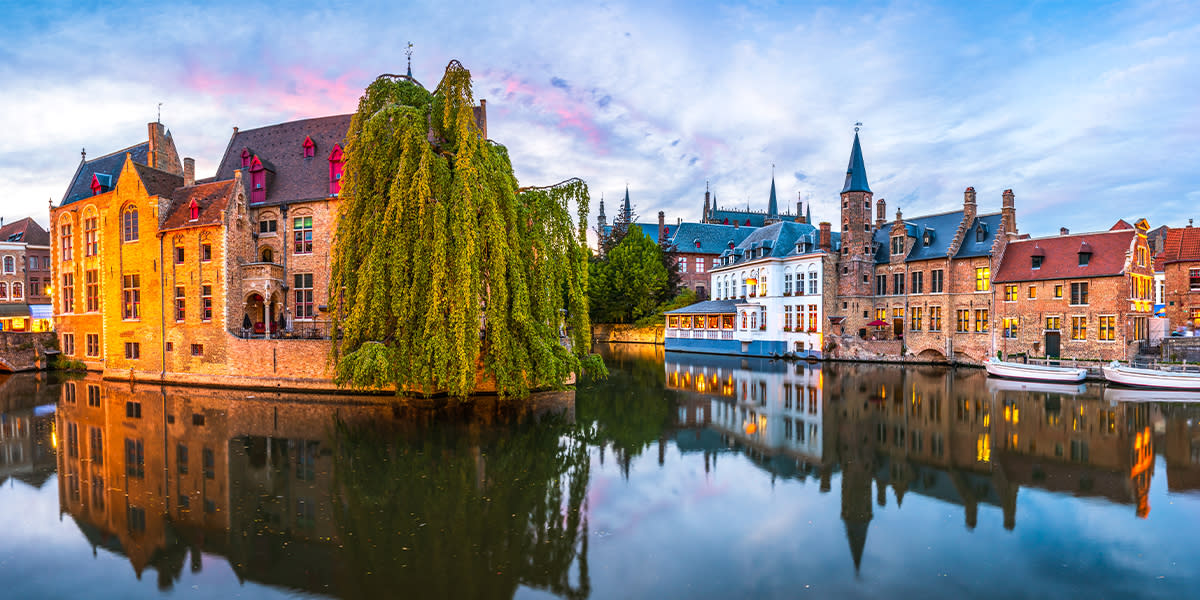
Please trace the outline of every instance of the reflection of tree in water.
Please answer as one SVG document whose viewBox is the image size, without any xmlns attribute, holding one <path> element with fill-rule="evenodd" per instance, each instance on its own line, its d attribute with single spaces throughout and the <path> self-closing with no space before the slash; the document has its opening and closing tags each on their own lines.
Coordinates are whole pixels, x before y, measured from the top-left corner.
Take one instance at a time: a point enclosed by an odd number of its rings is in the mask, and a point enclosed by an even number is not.
<svg viewBox="0 0 1200 600">
<path fill-rule="evenodd" d="M 461 426 L 434 419 L 401 433 L 384 427 L 338 424 L 334 467 L 335 521 L 343 548 L 338 559 L 353 570 L 345 596 L 390 597 L 399 594 L 418 594 L 422 597 L 511 598 L 520 584 L 574 599 L 590 595 L 587 559 L 587 527 L 584 503 L 589 476 L 588 453 L 563 414 L 544 414 L 504 428 Z M 578 572 L 571 572 L 577 558 Z"/>
<path fill-rule="evenodd" d="M 576 420 L 585 428 L 588 443 L 601 446 L 611 444 L 624 473 L 628 476 L 629 463 L 649 445 L 659 440 L 670 425 L 677 392 L 665 388 L 662 358 L 651 353 L 615 353 L 605 352 L 605 360 L 609 368 L 609 375 L 602 385 L 581 384 L 576 393 Z"/>
</svg>

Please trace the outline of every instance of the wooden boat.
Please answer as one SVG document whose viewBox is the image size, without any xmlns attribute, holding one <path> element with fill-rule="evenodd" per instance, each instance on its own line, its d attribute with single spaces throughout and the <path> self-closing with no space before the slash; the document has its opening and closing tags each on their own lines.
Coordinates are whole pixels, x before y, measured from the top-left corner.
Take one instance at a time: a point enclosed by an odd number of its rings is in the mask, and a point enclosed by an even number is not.
<svg viewBox="0 0 1200 600">
<path fill-rule="evenodd" d="M 1174 372 L 1124 366 L 1115 361 L 1101 368 L 1105 378 L 1109 382 L 1133 387 L 1174 390 L 1200 391 L 1200 373 L 1194 372 L 1187 373 L 1181 372 Z"/>
<path fill-rule="evenodd" d="M 1003 378 L 1033 381 L 1065 383 L 1074 383 L 1082 381 L 1086 378 L 1087 373 L 1086 369 L 1033 365 L 1002 361 L 990 357 L 985 363 L 985 368 L 990 375 Z"/>
<path fill-rule="evenodd" d="M 1190 403 L 1200 403 L 1200 391 L 1163 390 L 1146 388 L 1134 388 L 1107 386 L 1104 391 L 1104 399 L 1112 403 L 1131 402 L 1167 402 Z"/>
<path fill-rule="evenodd" d="M 1003 391 L 1054 394 L 1075 396 L 1084 394 L 1087 390 L 1087 385 L 1083 383 L 1050 383 L 1031 381 L 989 378 L 986 383 L 989 391 L 993 393 Z"/>
</svg>

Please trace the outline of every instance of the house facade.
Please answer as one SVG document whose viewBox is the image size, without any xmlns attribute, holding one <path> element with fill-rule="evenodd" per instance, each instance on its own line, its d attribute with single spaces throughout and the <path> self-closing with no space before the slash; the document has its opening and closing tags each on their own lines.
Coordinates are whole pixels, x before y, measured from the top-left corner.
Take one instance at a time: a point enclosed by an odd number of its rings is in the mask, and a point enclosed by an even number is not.
<svg viewBox="0 0 1200 600">
<path fill-rule="evenodd" d="M 777 222 L 756 230 L 741 242 L 721 253 L 721 264 L 710 272 L 711 300 L 668 312 L 666 318 L 665 347 L 669 350 L 760 356 L 791 354 L 816 358 L 823 356 L 823 340 L 826 312 L 833 296 L 834 266 L 832 258 L 837 242 L 828 223 L 823 223 L 819 230 L 811 225 L 792 222 Z"/>
<path fill-rule="evenodd" d="M 996 291 L 994 320 L 997 351 L 1004 354 L 1022 354 L 1032 357 L 1060 357 L 1101 360 L 1128 360 L 1148 338 L 1153 306 L 1153 268 L 1146 236 L 1148 225 L 1143 219 L 1133 226 L 1118 224 L 1114 229 L 1103 232 L 1061 235 L 1010 241 L 993 281 Z"/>
<path fill-rule="evenodd" d="M 1171 229 L 1166 233 L 1162 251 L 1155 259 L 1155 263 L 1162 269 L 1163 295 L 1161 302 L 1164 306 L 1165 314 L 1171 328 L 1176 331 L 1195 331 L 1200 328 L 1200 229 L 1196 228 L 1189 222 L 1187 227 Z"/>
<path fill-rule="evenodd" d="M 52 281 L 50 258 L 49 233 L 31 218 L 24 218 L 17 221 L 0 226 L 0 327 L 5 331 L 24 331 L 39 332 L 52 330 L 52 314 L 50 296 Z"/>
</svg>

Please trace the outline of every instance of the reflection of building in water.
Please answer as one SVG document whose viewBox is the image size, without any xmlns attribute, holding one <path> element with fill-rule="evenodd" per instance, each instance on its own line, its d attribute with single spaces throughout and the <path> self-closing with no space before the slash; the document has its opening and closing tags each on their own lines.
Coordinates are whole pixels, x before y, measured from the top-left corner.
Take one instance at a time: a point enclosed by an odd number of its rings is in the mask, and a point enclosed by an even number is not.
<svg viewBox="0 0 1200 600">
<path fill-rule="evenodd" d="M 45 383 L 41 376 L 29 376 L 13 377 L 7 376 L 0 380 L 0 485 L 13 478 L 35 487 L 39 488 L 53 475 L 55 466 L 54 446 L 56 441 L 53 425 L 53 407 L 45 404 L 54 400 L 43 393 Z"/>
<path fill-rule="evenodd" d="M 1200 491 L 1200 405 L 1171 403 L 1162 405 L 1165 426 L 1160 446 L 1164 454 L 1166 465 L 1168 490 L 1172 492 L 1191 492 Z"/>
<path fill-rule="evenodd" d="M 488 447 L 487 434 L 516 417 L 563 423 L 572 416 L 571 395 L 541 395 L 536 405 L 521 412 L 488 405 L 451 420 L 457 447 L 439 446 L 438 440 L 406 440 L 439 425 L 441 416 L 403 410 L 374 401 L 224 390 L 178 389 L 110 383 L 91 377 L 62 385 L 58 412 L 60 504 L 94 546 L 126 555 L 139 578 L 148 565 L 157 570 L 160 589 L 171 589 L 187 563 L 193 571 L 201 570 L 200 552 L 223 555 L 240 579 L 347 597 L 376 597 L 381 589 L 406 582 L 424 590 L 439 570 L 428 567 L 399 572 L 389 561 L 430 562 L 444 555 L 417 539 L 422 533 L 401 534 L 419 508 L 427 511 L 422 520 L 441 537 L 451 535 L 443 514 L 495 503 L 508 525 L 512 514 L 536 514 L 534 507 L 513 505 L 513 498 L 529 499 L 503 490 L 518 476 L 504 470 L 517 465 L 531 479 L 539 460 L 513 455 L 514 449 Z M 555 526 L 554 534 L 518 524 L 495 537 L 550 536 L 570 546 L 546 545 L 554 560 L 526 557 L 529 569 L 511 568 L 515 557 L 505 555 L 528 546 L 506 538 L 458 563 L 465 577 L 448 577 L 451 588 L 484 573 L 497 577 L 496 596 L 510 595 L 518 583 L 560 592 L 573 592 L 568 580 L 585 524 L 568 531 L 562 516 L 581 516 L 577 501 L 552 505 L 558 520 L 542 518 L 543 527 Z M 471 494 L 444 486 L 431 489 L 410 483 L 440 475 L 464 482 Z M 381 542 L 372 527 L 384 527 L 417 554 L 408 556 Z M 531 427 L 543 445 L 559 445 L 560 429 Z M 410 491 L 411 498 L 363 489 L 363 480 Z M 542 500 L 556 496 L 533 481 L 523 480 L 521 490 Z M 549 474 L 540 483 L 586 485 L 586 470 L 582 482 Z M 412 469 L 407 478 L 380 474 L 381 465 Z M 381 428 L 388 437 L 363 439 L 362 428 Z M 541 463 L 564 456 L 547 448 Z M 396 514 L 396 504 L 407 502 L 410 509 Z M 516 450 L 529 448 L 514 440 Z"/>
</svg>

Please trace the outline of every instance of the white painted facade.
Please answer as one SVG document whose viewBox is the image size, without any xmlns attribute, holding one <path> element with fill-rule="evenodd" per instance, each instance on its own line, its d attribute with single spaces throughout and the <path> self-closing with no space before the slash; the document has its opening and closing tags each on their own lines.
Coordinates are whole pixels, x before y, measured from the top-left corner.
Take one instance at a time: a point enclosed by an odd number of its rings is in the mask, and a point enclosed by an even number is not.
<svg viewBox="0 0 1200 600">
<path fill-rule="evenodd" d="M 715 300 L 738 300 L 734 337 L 743 342 L 782 342 L 787 352 L 821 351 L 825 318 L 824 314 L 822 264 L 829 255 L 822 251 L 781 257 L 764 257 L 717 267 L 710 273 L 711 289 Z"/>
</svg>

